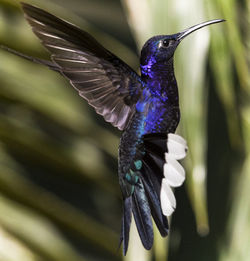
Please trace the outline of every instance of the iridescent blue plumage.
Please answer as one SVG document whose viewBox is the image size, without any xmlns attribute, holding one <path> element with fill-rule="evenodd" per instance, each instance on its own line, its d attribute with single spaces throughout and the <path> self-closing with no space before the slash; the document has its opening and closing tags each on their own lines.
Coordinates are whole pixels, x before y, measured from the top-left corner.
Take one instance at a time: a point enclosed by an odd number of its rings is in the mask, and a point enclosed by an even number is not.
<svg viewBox="0 0 250 261">
<path fill-rule="evenodd" d="M 178 90 L 174 74 L 173 57 L 175 50 L 182 39 L 194 31 L 209 24 L 221 22 L 223 20 L 215 20 L 196 25 L 178 34 L 155 36 L 148 40 L 142 48 L 140 61 L 141 77 L 124 62 L 102 46 L 90 35 L 77 27 L 52 15 L 45 11 L 28 4 L 22 3 L 24 13 L 34 32 L 51 54 L 51 61 L 46 61 L 28 56 L 6 48 L 9 51 L 37 63 L 45 65 L 51 69 L 58 72 L 69 80 L 71 84 L 90 105 L 111 124 L 123 131 L 119 148 L 119 181 L 122 192 L 124 204 L 121 238 L 123 242 L 123 253 L 127 253 L 131 220 L 133 214 L 142 243 L 146 249 L 151 249 L 153 242 L 153 233 L 152 216 L 162 236 L 166 236 L 168 232 L 168 224 L 166 216 L 170 216 L 176 205 L 174 196 L 170 187 L 176 187 L 181 185 L 185 178 L 184 170 L 177 161 L 185 156 L 187 148 L 185 140 L 179 136 L 173 134 L 177 128 L 180 118 Z"/>
<path fill-rule="evenodd" d="M 133 211 L 134 218 L 143 244 L 146 249 L 151 249 L 153 241 L 153 234 L 151 222 L 151 214 L 153 217 L 163 237 L 168 234 L 168 226 L 166 218 L 162 213 L 160 207 L 160 194 L 161 180 L 163 177 L 162 170 L 164 162 L 164 153 L 159 155 L 153 168 L 153 163 L 150 167 L 153 171 L 159 171 L 160 177 L 154 182 L 149 179 L 145 184 L 139 182 L 139 177 L 143 177 L 150 176 L 149 171 L 144 166 L 139 172 L 133 169 L 133 163 L 139 160 L 146 164 L 147 160 L 143 146 L 145 135 L 156 133 L 155 139 L 157 139 L 157 134 L 162 133 L 174 133 L 179 122 L 180 116 L 179 107 L 178 90 L 176 81 L 174 75 L 172 54 L 166 61 L 166 55 L 169 56 L 169 53 L 158 55 L 162 42 L 166 40 L 166 36 L 158 36 L 151 39 L 144 45 L 141 55 L 141 78 L 144 83 L 142 93 L 136 104 L 136 112 L 127 130 L 123 133 L 120 145 L 119 170 L 120 184 L 125 198 L 131 197 L 130 209 L 126 208 L 126 203 L 124 206 L 124 213 Z M 124 242 L 124 254 L 126 253 L 128 245 L 128 232 L 124 230 L 128 229 L 128 227 L 123 226 L 121 238 Z M 142 200 L 140 205 L 135 203 L 138 201 L 135 197 L 137 186 L 139 186 L 141 195 L 152 194 Z M 140 211 L 142 207 L 149 210 L 145 213 Z M 176 43 L 175 48 L 170 48 L 174 51 L 178 43 Z M 143 229 L 141 223 L 145 223 Z M 136 180 L 133 184 L 132 180 Z M 143 213 L 143 215 L 138 214 Z"/>
</svg>

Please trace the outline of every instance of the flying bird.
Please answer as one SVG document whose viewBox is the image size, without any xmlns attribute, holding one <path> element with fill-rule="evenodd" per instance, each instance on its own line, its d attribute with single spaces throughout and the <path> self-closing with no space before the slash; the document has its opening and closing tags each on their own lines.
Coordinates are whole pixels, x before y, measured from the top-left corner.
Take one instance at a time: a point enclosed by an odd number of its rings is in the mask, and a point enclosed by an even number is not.
<svg viewBox="0 0 250 261">
<path fill-rule="evenodd" d="M 87 102 L 108 122 L 122 131 L 119 150 L 118 176 L 123 198 L 123 215 L 120 242 L 123 242 L 123 253 L 126 254 L 128 247 L 131 221 L 133 215 L 142 244 L 147 250 L 151 249 L 153 242 L 153 230 L 152 217 L 163 237 L 168 236 L 169 230 L 167 217 L 171 215 L 176 207 L 176 200 L 172 188 L 181 186 L 185 179 L 185 170 L 178 161 L 185 157 L 187 150 L 187 145 L 185 140 L 175 132 L 180 120 L 180 113 L 177 82 L 174 75 L 173 58 L 175 50 L 181 41 L 189 34 L 205 26 L 224 21 L 219 19 L 206 22 L 196 25 L 176 34 L 154 36 L 145 43 L 141 51 L 140 62 L 141 75 L 137 74 L 132 68 L 95 40 L 90 34 L 71 24 L 41 9 L 25 3 L 21 3 L 26 18 L 36 36 L 40 39 L 42 44 L 51 53 L 51 61 L 39 59 L 25 55 L 5 47 L 9 51 L 37 63 L 42 64 L 59 73 L 68 79 L 70 83 Z"/>
</svg>

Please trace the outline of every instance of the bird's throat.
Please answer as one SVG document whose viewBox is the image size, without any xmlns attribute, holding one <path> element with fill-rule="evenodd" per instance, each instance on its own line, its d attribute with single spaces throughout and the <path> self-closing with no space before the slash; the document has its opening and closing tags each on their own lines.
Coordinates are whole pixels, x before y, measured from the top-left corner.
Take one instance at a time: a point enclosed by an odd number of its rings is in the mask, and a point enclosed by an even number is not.
<svg viewBox="0 0 250 261">
<path fill-rule="evenodd" d="M 160 98 L 170 104 L 174 106 L 179 106 L 178 95 L 178 91 L 177 84 L 174 73 L 173 58 L 166 61 L 156 62 L 155 63 L 154 59 L 150 59 L 147 65 L 141 66 L 142 78 L 150 92 L 154 96 Z"/>
</svg>

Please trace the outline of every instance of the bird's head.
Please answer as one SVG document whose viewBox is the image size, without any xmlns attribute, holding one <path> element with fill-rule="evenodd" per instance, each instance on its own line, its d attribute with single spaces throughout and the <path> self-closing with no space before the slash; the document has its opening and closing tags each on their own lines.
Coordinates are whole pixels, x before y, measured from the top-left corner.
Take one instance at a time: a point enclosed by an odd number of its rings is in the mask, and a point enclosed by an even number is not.
<svg viewBox="0 0 250 261">
<path fill-rule="evenodd" d="M 222 22 L 226 20 L 217 19 L 215 20 L 208 21 L 191 27 L 181 32 L 175 34 L 169 35 L 163 35 L 155 36 L 149 39 L 144 45 L 141 52 L 141 56 L 140 61 L 142 74 L 152 77 L 151 73 L 153 65 L 160 65 L 162 66 L 167 65 L 172 58 L 177 47 L 182 40 L 187 36 L 193 32 L 201 28 L 212 24 Z"/>
</svg>

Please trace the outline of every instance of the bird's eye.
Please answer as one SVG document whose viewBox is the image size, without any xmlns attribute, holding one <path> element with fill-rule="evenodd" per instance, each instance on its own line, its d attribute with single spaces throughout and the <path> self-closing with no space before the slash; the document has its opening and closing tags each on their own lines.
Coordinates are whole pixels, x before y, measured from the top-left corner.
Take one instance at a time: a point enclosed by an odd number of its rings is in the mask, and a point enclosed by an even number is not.
<svg viewBox="0 0 250 261">
<path fill-rule="evenodd" d="M 164 47 L 168 47 L 170 44 L 170 40 L 166 39 L 165 38 L 162 42 L 162 44 Z"/>
</svg>

